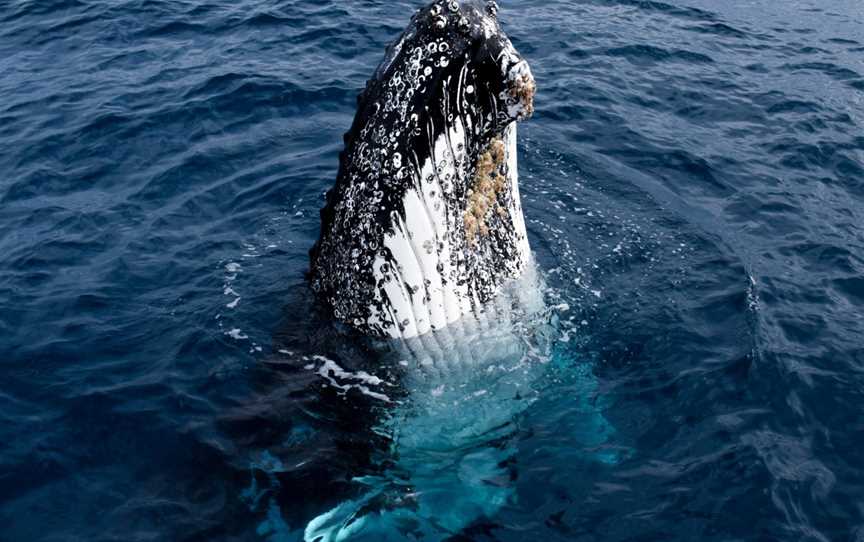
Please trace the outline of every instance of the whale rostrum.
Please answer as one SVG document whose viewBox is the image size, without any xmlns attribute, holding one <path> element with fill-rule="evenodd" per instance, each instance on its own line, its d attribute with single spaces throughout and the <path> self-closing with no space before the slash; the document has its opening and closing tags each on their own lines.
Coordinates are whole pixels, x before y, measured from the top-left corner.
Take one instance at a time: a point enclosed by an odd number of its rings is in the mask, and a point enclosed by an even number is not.
<svg viewBox="0 0 864 542">
<path fill-rule="evenodd" d="M 372 337 L 407 339 L 445 328 L 467 316 L 483 314 L 504 284 L 522 275 L 531 258 L 518 187 L 516 122 L 532 115 L 536 87 L 530 68 L 500 28 L 495 2 L 440 0 L 417 12 L 399 39 L 389 47 L 382 62 L 359 97 L 356 117 L 345 139 L 338 176 L 321 212 L 321 236 L 311 252 L 310 278 L 313 289 L 332 311 L 336 319 Z"/>
</svg>

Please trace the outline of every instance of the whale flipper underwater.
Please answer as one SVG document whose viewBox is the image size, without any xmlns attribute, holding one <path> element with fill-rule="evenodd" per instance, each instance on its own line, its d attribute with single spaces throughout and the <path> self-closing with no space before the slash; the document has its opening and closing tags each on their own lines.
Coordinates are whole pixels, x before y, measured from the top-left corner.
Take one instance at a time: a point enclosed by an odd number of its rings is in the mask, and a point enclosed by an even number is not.
<svg viewBox="0 0 864 542">
<path fill-rule="evenodd" d="M 382 475 L 355 480 L 365 489 L 357 499 L 342 503 L 309 522 L 302 537 L 307 541 L 445 539 L 492 515 L 514 498 L 508 462 L 514 453 L 515 419 L 532 403 L 532 384 L 556 357 L 554 313 L 544 302 L 545 286 L 531 255 L 518 187 L 516 122 L 531 117 L 536 86 L 531 70 L 501 29 L 496 2 L 438 0 L 415 14 L 406 30 L 393 45 L 358 99 L 358 112 L 345 140 L 338 177 L 322 211 L 321 237 L 311 252 L 311 287 L 339 323 L 373 339 L 380 348 L 381 365 L 398 368 L 408 397 L 390 405 L 378 423 L 378 430 L 392 441 L 392 464 Z M 600 410 L 585 415 L 592 444 L 602 445 L 612 431 Z M 597 387 L 590 370 L 583 371 L 586 398 Z"/>
</svg>

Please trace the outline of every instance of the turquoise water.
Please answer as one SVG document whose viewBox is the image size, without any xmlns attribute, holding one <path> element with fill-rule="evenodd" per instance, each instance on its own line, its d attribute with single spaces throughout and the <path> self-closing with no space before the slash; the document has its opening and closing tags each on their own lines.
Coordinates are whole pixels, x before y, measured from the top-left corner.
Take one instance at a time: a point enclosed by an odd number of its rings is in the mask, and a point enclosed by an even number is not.
<svg viewBox="0 0 864 542">
<path fill-rule="evenodd" d="M 360 391 L 359 387 L 411 405 L 400 367 L 364 345 L 342 339 L 313 304 L 304 276 L 325 191 L 334 182 L 343 135 L 353 118 L 356 96 L 417 3 L 399 2 L 12 0 L 0 6 L 0 461 L 0 540 L 261 540 L 298 535 L 316 517 L 375 492 L 356 479 L 393 481 L 401 466 L 393 445 L 393 416 L 406 411 Z M 450 525 L 462 540 L 863 540 L 864 478 L 861 471 L 864 304 L 864 136 L 864 12 L 859 1 L 710 2 L 699 0 L 501 1 L 503 26 L 532 66 L 539 88 L 534 119 L 520 126 L 521 188 L 531 243 L 546 281 L 555 356 L 515 382 L 531 393 L 480 395 L 477 404 L 504 404 L 505 432 L 481 437 L 477 461 L 467 460 L 462 483 L 488 493 Z M 326 358 L 354 376 L 363 370 L 381 384 L 324 371 Z M 467 403 L 454 422 L 488 421 Z"/>
</svg>

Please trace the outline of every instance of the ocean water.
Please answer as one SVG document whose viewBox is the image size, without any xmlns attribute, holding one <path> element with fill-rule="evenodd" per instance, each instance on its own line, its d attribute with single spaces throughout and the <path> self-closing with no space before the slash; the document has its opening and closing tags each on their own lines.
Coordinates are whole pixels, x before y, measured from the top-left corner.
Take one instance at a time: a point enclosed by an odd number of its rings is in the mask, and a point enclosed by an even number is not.
<svg viewBox="0 0 864 542">
<path fill-rule="evenodd" d="M 294 540 L 312 519 L 362 494 L 357 477 L 382 477 L 394 464 L 389 434 L 380 430 L 390 408 L 361 388 L 398 400 L 411 392 L 377 367 L 376 352 L 337 335 L 310 296 L 304 276 L 324 194 L 335 179 L 342 136 L 352 121 L 356 96 L 419 1 L 262 0 L 7 0 L 0 5 L 0 541 Z M 520 126 L 521 187 L 530 240 L 565 332 L 554 338 L 565 363 L 551 364 L 525 384 L 531 393 L 482 448 L 498 462 L 494 473 L 464 461 L 463 482 L 489 491 L 490 506 L 453 534 L 454 540 L 717 540 L 864 541 L 864 5 L 858 0 L 665 0 L 501 0 L 502 25 L 533 68 L 539 87 L 534 118 Z M 595 438 L 601 417 L 607 434 Z"/>
</svg>

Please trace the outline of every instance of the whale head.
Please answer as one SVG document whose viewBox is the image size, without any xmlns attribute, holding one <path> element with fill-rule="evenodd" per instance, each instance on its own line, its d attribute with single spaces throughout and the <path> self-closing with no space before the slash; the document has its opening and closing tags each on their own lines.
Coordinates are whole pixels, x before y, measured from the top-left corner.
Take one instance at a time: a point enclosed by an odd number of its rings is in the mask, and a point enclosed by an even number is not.
<svg viewBox="0 0 864 542">
<path fill-rule="evenodd" d="M 375 73 L 374 82 L 395 76 L 395 85 L 408 82 L 400 75 L 400 58 L 409 60 L 407 77 L 417 76 L 420 82 L 435 80 L 466 67 L 472 77 L 468 91 L 477 92 L 470 103 L 492 117 L 491 129 L 501 129 L 512 121 L 529 117 L 533 112 L 534 80 L 527 62 L 521 56 L 501 28 L 498 17 L 499 7 L 494 0 L 440 0 L 415 13 L 409 26 L 397 42 L 389 47 L 384 60 Z M 420 71 L 417 60 L 419 55 L 426 55 L 434 62 Z M 426 51 L 410 50 L 407 58 L 405 48 L 412 45 L 425 45 Z M 422 97 L 432 97 L 422 93 Z"/>
<path fill-rule="evenodd" d="M 519 196 L 515 122 L 532 116 L 536 84 L 529 67 L 500 27 L 497 3 L 474 0 L 438 0 L 415 13 L 406 31 L 387 49 L 386 56 L 358 98 L 358 112 L 345 140 L 338 177 L 322 211 L 321 237 L 311 252 L 311 285 L 340 321 L 370 336 L 396 338 L 414 337 L 449 326 L 469 315 L 480 316 L 506 282 L 520 276 L 531 258 Z"/>
</svg>

